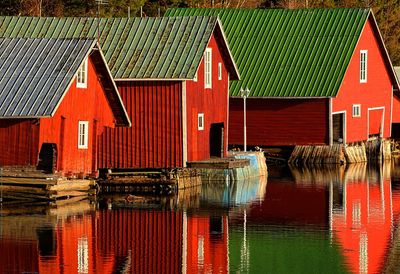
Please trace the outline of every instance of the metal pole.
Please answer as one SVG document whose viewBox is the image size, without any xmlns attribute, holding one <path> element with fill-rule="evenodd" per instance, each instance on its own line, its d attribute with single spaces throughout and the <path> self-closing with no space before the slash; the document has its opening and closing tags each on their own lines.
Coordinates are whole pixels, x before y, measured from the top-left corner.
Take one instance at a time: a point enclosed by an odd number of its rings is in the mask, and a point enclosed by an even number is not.
<svg viewBox="0 0 400 274">
<path fill-rule="evenodd" d="M 128 18 L 130 18 L 130 6 L 128 6 Z"/>
<path fill-rule="evenodd" d="M 247 87 L 244 91 L 241 87 L 240 91 L 242 98 L 243 96 L 243 100 L 244 108 L 243 106 L 244 112 L 244 152 L 248 151 L 247 150 L 247 122 L 246 111 L 247 113 L 246 106 L 246 100 L 249 95 L 250 91 Z"/>
<path fill-rule="evenodd" d="M 243 98 L 244 106 L 244 150 L 246 153 L 247 149 L 247 132 L 246 121 L 247 123 L 246 116 L 246 94 Z"/>
</svg>

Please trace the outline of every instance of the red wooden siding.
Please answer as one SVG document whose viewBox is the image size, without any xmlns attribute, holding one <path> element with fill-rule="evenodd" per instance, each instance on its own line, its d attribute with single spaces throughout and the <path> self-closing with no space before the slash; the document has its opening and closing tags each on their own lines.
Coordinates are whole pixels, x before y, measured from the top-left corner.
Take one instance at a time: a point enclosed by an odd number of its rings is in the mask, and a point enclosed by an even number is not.
<svg viewBox="0 0 400 274">
<path fill-rule="evenodd" d="M 278 146 L 295 145 L 318 144 L 328 144 L 329 140 L 328 127 L 329 129 L 329 99 L 273 99 L 247 98 L 247 145 L 254 146 Z M 229 135 L 229 145 L 243 145 L 243 99 L 239 98 L 230 98 L 229 109 L 229 124 L 230 128 Z"/>
<path fill-rule="evenodd" d="M 88 67 L 88 81 L 86 89 L 76 88 L 76 79 L 72 84 L 69 90 L 66 94 L 53 118 L 44 118 L 40 119 L 40 128 L 39 151 L 42 143 L 53 143 L 57 144 L 58 156 L 57 167 L 59 171 L 77 173 L 90 173 L 98 169 L 93 162 L 93 154 L 97 151 L 92 149 L 97 138 L 93 137 L 101 134 L 104 126 L 112 127 L 114 124 L 114 117 L 103 90 L 102 86 L 97 77 L 96 70 L 89 58 Z M 89 127 L 88 149 L 78 149 L 78 121 L 89 121 Z M 97 132 L 93 132 L 96 128 L 93 124 L 97 125 Z"/>
<path fill-rule="evenodd" d="M 384 116 L 383 137 L 386 138 L 390 137 L 390 132 L 392 85 L 388 70 L 383 58 L 382 51 L 377 41 L 378 34 L 373 28 L 370 21 L 367 21 L 359 41 L 349 65 L 341 87 L 337 97 L 332 100 L 332 112 L 346 111 L 346 142 L 349 143 L 368 139 L 368 108 L 385 107 Z M 360 83 L 359 77 L 360 59 L 360 50 L 368 50 L 367 65 L 367 83 Z M 352 117 L 352 104 L 361 104 L 361 117 Z"/>
<path fill-rule="evenodd" d="M 132 123 L 132 128 L 119 128 L 113 129 L 107 128 L 99 138 L 99 167 L 104 168 L 128 168 L 135 167 L 148 168 L 171 167 L 182 166 L 182 135 L 181 92 L 182 82 L 172 81 L 125 81 L 123 82 L 117 82 L 118 88 L 127 111 Z"/>
<path fill-rule="evenodd" d="M 212 49 L 212 89 L 204 89 L 204 57 L 199 67 L 197 74 L 198 78 L 197 82 L 191 81 L 187 81 L 186 91 L 187 115 L 187 131 L 188 159 L 190 161 L 210 159 L 210 134 L 211 124 L 216 123 L 224 123 L 224 157 L 227 152 L 228 128 L 227 108 L 228 100 L 228 71 L 222 57 L 218 41 L 213 34 L 210 40 L 208 47 Z M 204 113 L 204 130 L 198 130 L 198 113 Z M 222 63 L 222 79 L 218 81 L 218 63 Z"/>
<path fill-rule="evenodd" d="M 25 166 L 26 165 L 36 165 L 38 160 L 38 151 L 39 129 L 39 122 L 35 119 L 16 119 L 0 120 L 0 166 L 15 165 Z"/>
</svg>

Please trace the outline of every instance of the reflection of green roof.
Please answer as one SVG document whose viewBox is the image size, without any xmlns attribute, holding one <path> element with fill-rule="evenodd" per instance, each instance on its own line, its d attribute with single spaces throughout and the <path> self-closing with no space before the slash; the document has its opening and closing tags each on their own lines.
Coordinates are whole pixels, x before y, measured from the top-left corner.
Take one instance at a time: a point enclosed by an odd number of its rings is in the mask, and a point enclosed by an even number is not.
<svg viewBox="0 0 400 274">
<path fill-rule="evenodd" d="M 171 9 L 167 11 L 167 16 L 210 15 L 218 15 L 223 25 L 234 58 L 238 66 L 242 80 L 231 83 L 230 95 L 234 97 L 240 96 L 240 88 L 248 87 L 251 91 L 250 96 L 257 97 L 329 97 L 336 96 L 346 71 L 348 65 L 370 11 L 369 9 L 242 9 Z"/>
<path fill-rule="evenodd" d="M 216 17 L 204 17 L 153 18 L 102 18 L 99 23 L 100 29 L 100 44 L 113 77 L 119 79 L 193 79 L 203 56 L 204 51 L 215 28 L 220 25 Z M 27 17 L 0 17 L 0 37 L 21 38 L 97 38 L 98 22 L 95 18 L 49 18 Z M 231 59 L 227 57 L 228 68 L 234 80 L 238 77 L 235 65 Z M 222 35 L 222 30 L 218 30 L 218 34 Z M 224 50 L 229 51 L 226 47 Z"/>
<path fill-rule="evenodd" d="M 247 267 L 241 252 L 243 249 L 243 243 L 244 233 L 236 229 L 229 231 L 229 268 L 232 273 L 239 273 L 243 271 L 243 273 L 272 273 L 276 274 L 281 273 L 328 273 L 332 274 L 337 273 L 348 273 L 344 264 L 344 259 L 340 252 L 339 248 L 334 244 L 330 244 L 330 239 L 328 233 L 317 232 L 284 230 L 263 232 L 257 231 L 247 228 L 246 235 L 246 239 L 249 257 L 248 271 L 243 270 Z"/>
</svg>

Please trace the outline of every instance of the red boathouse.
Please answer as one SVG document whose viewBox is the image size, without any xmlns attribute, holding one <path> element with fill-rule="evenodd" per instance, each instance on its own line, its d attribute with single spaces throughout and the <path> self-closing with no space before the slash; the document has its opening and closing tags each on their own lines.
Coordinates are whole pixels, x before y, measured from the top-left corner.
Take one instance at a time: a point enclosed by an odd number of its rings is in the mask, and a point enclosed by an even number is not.
<svg viewBox="0 0 400 274">
<path fill-rule="evenodd" d="M 243 145 L 244 108 L 240 90 L 249 87 L 250 93 L 247 102 L 247 146 L 281 146 L 350 143 L 367 140 L 376 136 L 387 138 L 391 136 L 391 127 L 392 119 L 400 122 L 400 104 L 396 105 L 399 89 L 399 85 L 372 11 L 368 9 L 296 9 L 292 10 L 268 9 L 264 10 L 250 9 L 172 9 L 167 12 L 167 16 L 210 15 L 218 15 L 226 30 L 227 38 L 241 74 L 241 80 L 231 84 L 229 114 L 230 130 L 229 145 Z M 237 33 L 243 34 L 242 38 L 237 40 Z"/>
<path fill-rule="evenodd" d="M 103 132 L 104 127 L 129 126 L 130 121 L 101 51 L 94 39 L 36 39 L 14 38 L 0 38 L 0 166 L 37 166 L 45 171 L 78 174 L 89 174 L 98 170 L 97 155 L 98 138 Z"/>
<path fill-rule="evenodd" d="M 226 155 L 228 144 L 228 100 L 229 80 L 238 80 L 239 74 L 230 52 L 220 21 L 215 17 L 185 17 L 165 18 L 109 18 L 100 20 L 100 44 L 132 123 L 132 128 L 115 128 L 98 125 L 98 129 L 103 131 L 98 140 L 98 167 L 107 168 L 157 168 L 185 166 L 187 161 L 204 160 L 214 156 L 219 157 Z M 97 37 L 98 21 L 93 18 L 46 18 L 0 17 L 0 37 L 32 37 L 65 38 Z"/>
</svg>

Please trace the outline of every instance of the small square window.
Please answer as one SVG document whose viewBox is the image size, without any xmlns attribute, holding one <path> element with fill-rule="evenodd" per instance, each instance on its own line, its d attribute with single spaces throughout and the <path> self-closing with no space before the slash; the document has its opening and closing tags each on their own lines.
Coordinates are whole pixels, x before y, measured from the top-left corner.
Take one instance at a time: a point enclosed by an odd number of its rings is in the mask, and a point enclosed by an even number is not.
<svg viewBox="0 0 400 274">
<path fill-rule="evenodd" d="M 87 88 L 87 68 L 88 66 L 87 59 L 86 59 L 78 70 L 77 75 L 77 87 L 80 88 Z"/>
<path fill-rule="evenodd" d="M 204 115 L 203 113 L 199 113 L 198 116 L 198 130 L 204 130 Z"/>
<path fill-rule="evenodd" d="M 88 132 L 89 122 L 87 121 L 79 121 L 78 126 L 78 149 L 87 149 L 88 147 Z"/>
<path fill-rule="evenodd" d="M 352 107 L 352 116 L 355 117 L 361 117 L 361 105 L 359 104 L 354 104 Z"/>
<path fill-rule="evenodd" d="M 218 64 L 218 80 L 222 80 L 222 64 L 220 61 Z"/>
</svg>

